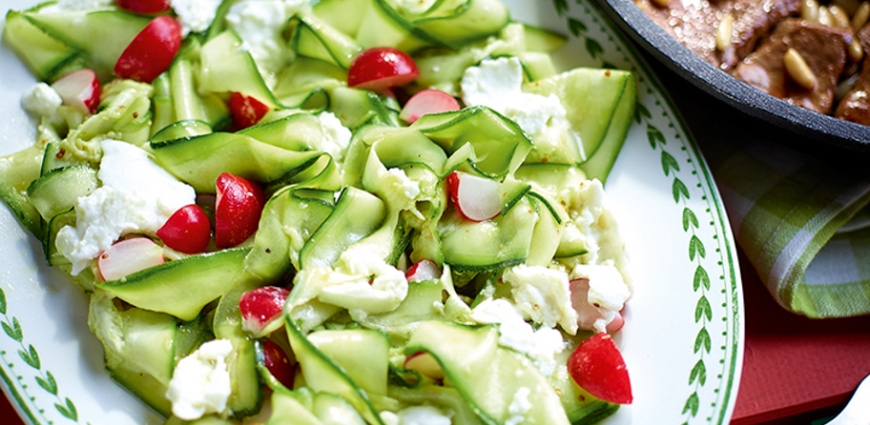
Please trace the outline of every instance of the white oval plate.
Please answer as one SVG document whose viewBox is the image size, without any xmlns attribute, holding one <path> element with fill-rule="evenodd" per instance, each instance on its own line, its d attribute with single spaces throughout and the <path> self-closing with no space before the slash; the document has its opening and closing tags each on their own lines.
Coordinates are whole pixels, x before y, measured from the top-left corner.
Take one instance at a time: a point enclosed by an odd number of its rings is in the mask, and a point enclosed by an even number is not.
<svg viewBox="0 0 870 425">
<path fill-rule="evenodd" d="M 625 235 L 632 264 L 635 292 L 626 309 L 626 325 L 616 340 L 624 353 L 632 381 L 634 404 L 621 407 L 605 424 L 728 424 L 734 406 L 742 363 L 744 335 L 742 293 L 735 246 L 722 203 L 706 164 L 666 95 L 638 56 L 590 0 L 508 1 L 515 19 L 543 26 L 571 36 L 570 44 L 557 52 L 557 65 L 564 69 L 578 65 L 614 67 L 634 71 L 638 85 L 638 113 L 606 187 Z M 18 224 L 7 208 L 1 207 L 0 218 L 0 385 L 27 424 L 162 424 L 164 420 L 112 381 L 103 367 L 102 346 L 87 328 L 87 297 L 60 272 L 46 266 L 39 243 Z M 0 49 L 0 156 L 25 148 L 34 139 L 35 125 L 19 107 L 20 94 L 36 82 L 5 44 Z M 32 0 L 6 0 L 2 8 L 22 9 L 36 3 Z"/>
</svg>

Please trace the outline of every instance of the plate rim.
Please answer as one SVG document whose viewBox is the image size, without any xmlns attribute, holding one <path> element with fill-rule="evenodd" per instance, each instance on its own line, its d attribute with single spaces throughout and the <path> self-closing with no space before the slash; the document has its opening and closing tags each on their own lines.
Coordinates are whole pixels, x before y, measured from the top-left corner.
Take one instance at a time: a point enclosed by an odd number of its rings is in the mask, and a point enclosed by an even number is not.
<svg viewBox="0 0 870 425">
<path fill-rule="evenodd" d="M 736 400 L 736 391 L 739 383 L 743 356 L 744 331 L 743 326 L 744 322 L 740 273 L 732 234 L 728 225 L 726 211 L 709 169 L 694 139 L 688 130 L 684 120 L 664 89 L 660 81 L 653 73 L 648 63 L 628 41 L 615 25 L 614 20 L 606 17 L 601 7 L 591 0 L 576 1 L 579 5 L 586 4 L 590 5 L 602 19 L 600 23 L 608 27 L 611 33 L 615 35 L 626 48 L 627 54 L 638 64 L 648 81 L 655 89 L 656 93 L 666 105 L 666 109 L 674 114 L 672 121 L 677 125 L 685 136 L 682 145 L 690 149 L 692 157 L 698 160 L 697 165 L 702 172 L 699 178 L 704 181 L 709 192 L 708 206 L 712 203 L 719 219 L 716 226 L 717 233 L 724 236 L 721 242 L 727 245 L 724 253 L 728 258 L 728 263 L 722 266 L 729 270 L 730 278 L 725 282 L 731 285 L 730 292 L 734 309 L 731 313 L 734 327 L 729 335 L 736 336 L 731 345 L 731 373 L 729 374 L 724 406 L 719 411 L 718 423 L 724 423 L 731 416 Z M 16 402 L 12 403 L 24 420 L 29 417 L 32 424 L 42 423 L 36 419 L 15 387 L 11 385 L 4 362 L 0 370 L 0 384 L 14 393 Z M 561 0 L 553 0 L 553 4 L 559 4 Z M 21 415 L 21 409 L 26 410 L 26 415 Z M 33 238 L 27 232 L 26 238 Z"/>
</svg>

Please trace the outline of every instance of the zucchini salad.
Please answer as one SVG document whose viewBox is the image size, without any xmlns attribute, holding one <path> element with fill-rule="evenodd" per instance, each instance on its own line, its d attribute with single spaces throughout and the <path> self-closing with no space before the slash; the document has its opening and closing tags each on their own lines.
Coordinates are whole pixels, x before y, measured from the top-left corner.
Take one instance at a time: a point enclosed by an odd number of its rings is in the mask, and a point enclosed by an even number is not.
<svg viewBox="0 0 870 425">
<path fill-rule="evenodd" d="M 634 75 L 617 69 L 558 69 L 550 54 L 566 44 L 566 36 L 512 19 L 508 6 L 493 0 L 58 0 L 7 13 L 3 39 L 39 81 L 20 100 L 37 127 L 34 145 L 0 159 L 0 198 L 43 247 L 46 262 L 63 270 L 90 298 L 88 325 L 102 344 L 109 376 L 173 424 L 586 424 L 598 422 L 633 401 L 629 373 L 614 338 L 624 323 L 621 311 L 632 294 L 625 247 L 603 188 L 633 118 L 636 99 Z"/>
</svg>

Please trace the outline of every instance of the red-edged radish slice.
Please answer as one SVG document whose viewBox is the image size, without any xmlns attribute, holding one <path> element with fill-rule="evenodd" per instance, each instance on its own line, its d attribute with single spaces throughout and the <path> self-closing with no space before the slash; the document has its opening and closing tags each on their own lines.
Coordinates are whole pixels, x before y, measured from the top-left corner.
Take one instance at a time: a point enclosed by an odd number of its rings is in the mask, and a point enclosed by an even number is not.
<svg viewBox="0 0 870 425">
<path fill-rule="evenodd" d="M 594 396 L 605 401 L 618 404 L 630 404 L 633 399 L 628 371 L 622 355 L 609 335 L 603 332 L 596 334 L 582 342 L 574 351 L 569 358 L 567 365 L 568 372 L 578 385 Z"/>
<path fill-rule="evenodd" d="M 445 92 L 433 89 L 428 89 L 419 92 L 412 96 L 405 104 L 398 117 L 409 124 L 416 121 L 422 116 L 426 114 L 460 110 L 460 106 L 456 98 Z"/>
<path fill-rule="evenodd" d="M 141 14 L 155 14 L 167 12 L 171 9 L 171 4 L 170 0 L 116 0 L 116 3 L 119 8 L 131 12 Z"/>
<path fill-rule="evenodd" d="M 349 68 L 347 82 L 349 87 L 378 91 L 384 90 L 408 84 L 418 77 L 419 71 L 412 58 L 400 50 L 388 47 L 379 47 L 365 50 L 355 57 Z"/>
<path fill-rule="evenodd" d="M 114 66 L 114 74 L 121 78 L 128 78 L 143 82 L 150 83 L 170 66 L 180 47 L 182 36 L 181 26 L 175 19 L 167 15 L 156 17 L 147 25 L 146 25 L 125 49 Z"/>
<path fill-rule="evenodd" d="M 182 253 L 193 254 L 205 251 L 211 239 L 211 226 L 207 215 L 198 205 L 192 204 L 181 208 L 171 215 L 167 221 L 156 233 L 166 246 Z"/>
<path fill-rule="evenodd" d="M 432 355 L 424 351 L 419 351 L 407 357 L 404 363 L 404 367 L 405 369 L 417 371 L 421 374 L 434 379 L 444 379 L 444 374 L 439 364 Z"/>
<path fill-rule="evenodd" d="M 446 179 L 447 187 L 450 198 L 463 217 L 473 221 L 485 221 L 493 218 L 501 212 L 501 203 L 499 192 L 500 182 L 466 173 L 454 171 Z"/>
<path fill-rule="evenodd" d="M 406 272 L 406 277 L 409 283 L 430 280 L 436 280 L 440 278 L 442 274 L 442 271 L 436 263 L 428 259 L 424 259 L 412 265 Z"/>
<path fill-rule="evenodd" d="M 241 295 L 239 304 L 240 312 L 242 316 L 242 328 L 247 331 L 252 333 L 255 337 L 261 337 L 266 335 L 283 325 L 281 319 L 284 306 L 289 295 L 289 291 L 284 288 L 271 286 L 267 286 L 247 291 Z"/>
<path fill-rule="evenodd" d="M 268 339 L 264 339 L 260 341 L 263 364 L 272 375 L 275 378 L 288 389 L 294 388 L 295 368 L 289 357 L 279 345 Z"/>
<path fill-rule="evenodd" d="M 163 249 L 149 238 L 143 237 L 137 237 L 120 241 L 103 251 L 98 258 L 98 270 L 103 280 L 110 281 L 119 279 L 136 272 L 164 263 Z"/>
<path fill-rule="evenodd" d="M 233 119 L 234 129 L 239 130 L 255 125 L 263 118 L 270 109 L 267 105 L 254 98 L 234 91 L 230 96 L 228 103 L 229 110 Z"/>
<path fill-rule="evenodd" d="M 571 303 L 578 315 L 578 327 L 585 330 L 594 330 L 594 324 L 597 320 L 604 319 L 604 316 L 600 310 L 588 302 L 589 282 L 588 278 L 580 278 L 569 281 L 569 285 L 571 296 Z M 624 323 L 624 319 L 620 313 L 616 313 L 616 317 L 611 322 L 607 324 L 605 329 L 607 333 L 613 333 L 621 329 Z"/>
<path fill-rule="evenodd" d="M 242 243 L 256 231 L 266 199 L 261 189 L 254 183 L 244 178 L 226 172 L 219 175 L 216 182 L 215 229 L 215 236 L 216 246 L 220 249 L 232 247 Z"/>
<path fill-rule="evenodd" d="M 51 86 L 60 96 L 64 104 L 72 107 L 84 114 L 93 114 L 99 105 L 101 92 L 101 84 L 95 72 L 90 69 L 82 69 L 68 74 L 54 82 Z"/>
</svg>

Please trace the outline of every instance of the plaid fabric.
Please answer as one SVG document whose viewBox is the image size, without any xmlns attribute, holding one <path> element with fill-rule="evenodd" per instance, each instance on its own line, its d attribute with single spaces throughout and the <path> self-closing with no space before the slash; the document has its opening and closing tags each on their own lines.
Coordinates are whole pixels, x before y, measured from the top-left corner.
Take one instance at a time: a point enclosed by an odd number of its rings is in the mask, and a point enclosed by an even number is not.
<svg viewBox="0 0 870 425">
<path fill-rule="evenodd" d="M 750 143 L 716 143 L 703 146 L 727 210 L 736 239 L 772 295 L 784 308 L 815 318 L 851 316 L 870 313 L 870 209 L 865 209 L 870 201 L 870 180 L 837 168 L 835 164 L 793 151 L 780 145 L 756 140 Z"/>
</svg>

